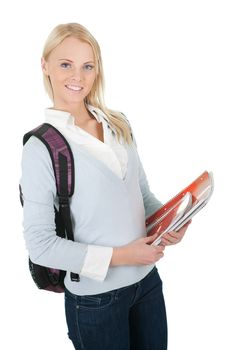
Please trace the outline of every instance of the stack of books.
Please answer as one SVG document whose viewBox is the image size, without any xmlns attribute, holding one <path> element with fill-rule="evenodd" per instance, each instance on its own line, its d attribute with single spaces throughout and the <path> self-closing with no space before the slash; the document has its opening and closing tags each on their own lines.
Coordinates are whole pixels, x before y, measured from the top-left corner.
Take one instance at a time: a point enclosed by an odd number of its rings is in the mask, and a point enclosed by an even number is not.
<svg viewBox="0 0 233 350">
<path fill-rule="evenodd" d="M 184 225 L 191 220 L 193 216 L 197 214 L 208 202 L 213 192 L 214 187 L 213 180 L 213 173 L 205 171 L 188 186 L 171 199 L 159 209 L 149 217 L 146 220 L 147 236 L 155 235 L 155 239 L 152 244 L 157 245 L 159 244 L 163 235 L 164 234 L 171 231 L 178 231 Z"/>
</svg>

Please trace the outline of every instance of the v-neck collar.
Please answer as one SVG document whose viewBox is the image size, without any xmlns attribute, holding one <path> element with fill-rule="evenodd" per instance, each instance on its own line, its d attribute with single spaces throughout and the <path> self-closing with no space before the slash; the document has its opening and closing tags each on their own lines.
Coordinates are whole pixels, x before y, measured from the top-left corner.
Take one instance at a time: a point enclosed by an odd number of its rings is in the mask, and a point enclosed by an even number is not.
<svg viewBox="0 0 233 350">
<path fill-rule="evenodd" d="M 127 144 L 126 147 L 126 148 L 128 159 L 126 171 L 124 178 L 121 178 L 116 174 L 104 163 L 98 159 L 87 150 L 81 147 L 77 144 L 75 144 L 75 147 L 80 154 L 84 155 L 84 159 L 86 160 L 91 159 L 91 162 L 88 163 L 100 169 L 105 175 L 107 174 L 113 181 L 117 181 L 119 183 L 124 184 L 128 181 L 129 171 L 130 170 L 129 167 L 131 163 L 130 159 L 131 147 L 131 146 Z"/>
</svg>

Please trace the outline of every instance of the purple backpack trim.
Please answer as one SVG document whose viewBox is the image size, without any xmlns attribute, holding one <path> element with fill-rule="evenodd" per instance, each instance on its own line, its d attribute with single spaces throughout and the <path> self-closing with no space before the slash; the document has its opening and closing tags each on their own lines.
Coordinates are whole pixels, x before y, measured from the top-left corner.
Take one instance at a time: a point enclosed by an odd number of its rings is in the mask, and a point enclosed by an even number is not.
<svg viewBox="0 0 233 350">
<path fill-rule="evenodd" d="M 74 190 L 74 161 L 72 152 L 69 144 L 62 134 L 54 127 L 50 124 L 44 123 L 31 131 L 24 136 L 23 140 L 23 144 L 25 144 L 31 136 L 35 136 L 41 140 L 47 148 L 50 154 L 53 166 L 56 182 L 58 196 L 61 192 L 61 182 L 59 168 L 60 170 L 59 163 L 59 155 L 63 155 L 67 160 L 68 174 L 68 195 L 72 197 Z"/>
</svg>

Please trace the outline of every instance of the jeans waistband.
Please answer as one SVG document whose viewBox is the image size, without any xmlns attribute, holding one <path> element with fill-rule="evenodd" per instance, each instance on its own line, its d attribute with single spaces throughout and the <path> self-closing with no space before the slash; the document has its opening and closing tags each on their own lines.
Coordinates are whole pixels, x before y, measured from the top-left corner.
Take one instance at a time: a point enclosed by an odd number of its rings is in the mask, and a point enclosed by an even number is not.
<svg viewBox="0 0 233 350">
<path fill-rule="evenodd" d="M 92 294 L 93 297 L 100 297 L 106 295 L 107 295 L 107 293 L 115 295 L 121 293 L 121 291 L 124 291 L 130 288 L 134 288 L 137 287 L 147 280 L 147 279 L 151 277 L 151 275 L 157 271 L 157 269 L 155 265 L 148 274 L 141 280 L 133 284 L 127 286 L 112 290 L 102 293 L 96 294 Z M 70 292 L 65 286 L 65 294 L 70 297 L 76 300 L 76 299 L 80 297 L 80 295 L 72 294 L 74 293 Z"/>
</svg>

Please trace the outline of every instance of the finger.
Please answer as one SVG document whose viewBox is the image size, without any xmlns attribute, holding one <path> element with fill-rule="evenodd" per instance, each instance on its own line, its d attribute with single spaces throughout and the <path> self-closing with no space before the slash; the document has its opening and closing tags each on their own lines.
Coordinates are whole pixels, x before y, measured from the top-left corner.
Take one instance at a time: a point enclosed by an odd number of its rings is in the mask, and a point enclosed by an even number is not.
<svg viewBox="0 0 233 350">
<path fill-rule="evenodd" d="M 173 240 L 178 238 L 179 236 L 180 235 L 176 232 L 172 231 L 170 232 L 169 232 L 165 234 L 164 235 L 163 237 L 168 240 L 174 241 Z"/>
<path fill-rule="evenodd" d="M 178 239 L 179 240 L 181 240 L 183 237 L 185 233 L 187 228 L 183 228 L 177 231 L 172 231 L 168 232 L 168 236 L 169 234 L 170 236 Z"/>
<path fill-rule="evenodd" d="M 172 243 L 168 240 L 166 238 L 162 238 L 161 243 L 162 245 L 167 246 L 174 244 Z"/>
<path fill-rule="evenodd" d="M 144 237 L 143 239 L 144 243 L 149 244 L 151 243 L 156 239 L 152 236 L 148 236 L 150 237 Z"/>
<path fill-rule="evenodd" d="M 163 236 L 168 239 L 171 237 L 172 237 L 176 238 L 178 235 L 178 230 L 177 232 L 175 231 L 171 231 L 167 233 Z"/>
<path fill-rule="evenodd" d="M 167 233 L 167 234 L 163 236 L 163 240 L 164 239 L 171 244 L 175 244 L 179 242 L 181 239 L 182 238 L 178 236 L 180 235 L 174 235 L 174 232 L 173 235 L 169 233 Z"/>
<path fill-rule="evenodd" d="M 158 252 L 163 252 L 165 248 L 165 246 L 163 245 L 156 245 L 158 246 L 154 246 L 154 247 L 157 251 Z"/>
<path fill-rule="evenodd" d="M 158 236 L 159 235 L 151 235 L 153 236 L 146 237 L 143 239 L 146 244 L 150 244 L 154 242 Z"/>
<path fill-rule="evenodd" d="M 183 238 L 185 232 L 181 231 L 182 232 L 178 231 L 176 232 L 172 231 L 168 233 L 168 238 L 167 236 L 168 240 L 170 238 L 175 240 L 179 240 Z"/>
</svg>

